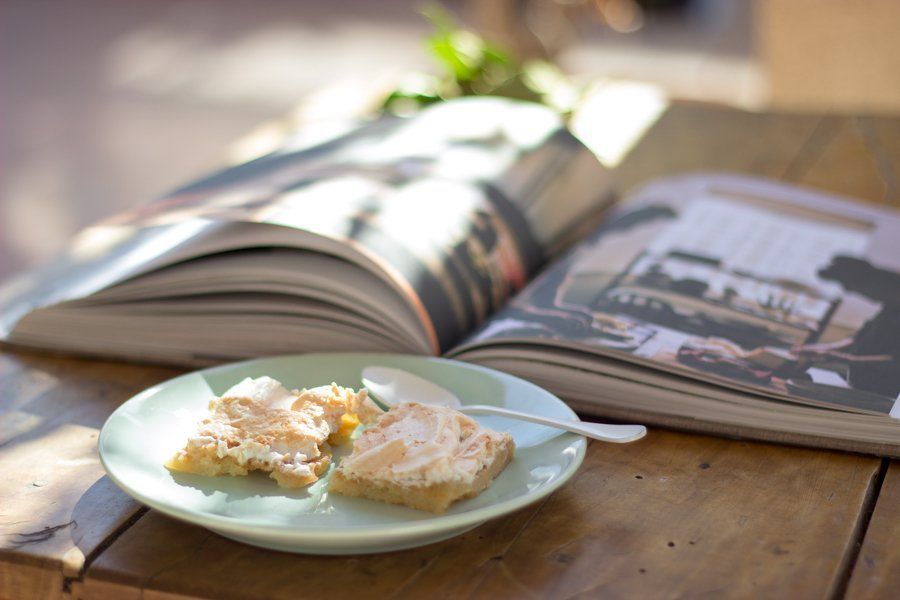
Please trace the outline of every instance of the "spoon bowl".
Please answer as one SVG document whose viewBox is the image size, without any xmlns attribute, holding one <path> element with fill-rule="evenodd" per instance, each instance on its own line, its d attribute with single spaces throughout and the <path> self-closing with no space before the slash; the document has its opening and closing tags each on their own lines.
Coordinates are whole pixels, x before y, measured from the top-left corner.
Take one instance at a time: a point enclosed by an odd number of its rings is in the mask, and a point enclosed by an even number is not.
<svg viewBox="0 0 900 600">
<path fill-rule="evenodd" d="M 388 406 L 407 401 L 428 405 L 452 408 L 467 414 L 495 415 L 528 421 L 577 433 L 596 440 L 618 443 L 624 443 L 638 440 L 646 435 L 646 427 L 639 425 L 617 425 L 577 421 L 565 421 L 488 405 L 463 404 L 452 392 L 432 382 L 401 369 L 379 366 L 366 366 L 362 372 L 362 382 L 374 399 Z"/>
<path fill-rule="evenodd" d="M 413 401 L 423 404 L 448 407 L 459 410 L 462 405 L 457 396 L 448 390 L 430 381 L 399 369 L 379 366 L 370 366 L 363 369 L 362 374 L 362 381 L 366 388 L 377 400 L 388 406 L 404 401 Z"/>
</svg>

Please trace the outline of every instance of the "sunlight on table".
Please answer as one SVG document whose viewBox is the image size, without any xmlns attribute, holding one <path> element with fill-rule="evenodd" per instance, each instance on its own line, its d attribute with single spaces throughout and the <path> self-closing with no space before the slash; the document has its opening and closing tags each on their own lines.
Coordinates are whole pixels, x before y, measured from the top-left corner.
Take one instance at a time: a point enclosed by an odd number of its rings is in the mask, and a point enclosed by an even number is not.
<svg viewBox="0 0 900 600">
<path fill-rule="evenodd" d="M 572 131 L 599 159 L 608 169 L 617 166 L 643 135 L 668 107 L 669 101 L 661 87 L 650 84 L 618 80 L 605 80 L 594 85 L 573 115 L 570 125 Z"/>
</svg>

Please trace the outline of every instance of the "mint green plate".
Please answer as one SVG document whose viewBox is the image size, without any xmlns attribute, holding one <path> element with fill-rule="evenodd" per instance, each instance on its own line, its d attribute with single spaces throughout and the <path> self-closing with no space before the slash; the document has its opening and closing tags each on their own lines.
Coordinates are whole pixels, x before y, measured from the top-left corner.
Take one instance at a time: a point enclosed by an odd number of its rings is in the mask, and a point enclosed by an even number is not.
<svg viewBox="0 0 900 600">
<path fill-rule="evenodd" d="M 315 554 L 357 554 L 389 551 L 429 544 L 458 535 L 490 519 L 513 512 L 553 492 L 574 474 L 585 456 L 586 438 L 539 425 L 498 417 L 474 417 L 486 427 L 511 433 L 517 445 L 514 459 L 487 490 L 475 498 L 456 503 L 441 515 L 327 492 L 330 473 L 306 489 L 286 491 L 258 472 L 247 477 L 206 477 L 172 473 L 162 464 L 181 447 L 205 412 L 208 401 L 245 377 L 272 376 L 291 388 L 311 387 L 332 382 L 359 389 L 361 369 L 372 364 L 405 369 L 451 390 L 465 403 L 490 404 L 574 421 L 578 417 L 556 396 L 521 379 L 482 367 L 444 359 L 384 354 L 309 354 L 244 361 L 186 374 L 151 388 L 130 399 L 110 416 L 99 435 L 100 458 L 111 479 L 135 499 L 172 517 L 194 523 L 238 541 L 277 550 Z M 335 454 L 336 461 L 350 449 L 344 447 Z"/>
</svg>

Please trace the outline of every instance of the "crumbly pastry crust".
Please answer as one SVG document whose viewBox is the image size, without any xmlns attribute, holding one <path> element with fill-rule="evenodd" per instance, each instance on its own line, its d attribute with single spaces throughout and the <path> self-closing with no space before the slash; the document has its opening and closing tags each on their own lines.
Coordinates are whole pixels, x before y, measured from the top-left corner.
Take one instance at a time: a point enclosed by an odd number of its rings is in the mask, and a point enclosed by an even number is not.
<svg viewBox="0 0 900 600">
<path fill-rule="evenodd" d="M 394 408 L 371 427 L 363 432 L 354 444 L 353 453 L 342 461 L 331 477 L 329 491 L 350 496 L 362 497 L 442 514 L 455 501 L 474 497 L 486 489 L 514 457 L 514 443 L 510 435 L 482 428 L 472 419 L 454 410 L 406 402 Z"/>
<path fill-rule="evenodd" d="M 331 462 L 330 442 L 344 442 L 361 419 L 369 422 L 380 410 L 367 398 L 364 390 L 357 392 L 334 384 L 301 391 L 288 391 L 272 378 L 259 378 L 242 382 L 209 403 L 210 416 L 202 420 L 184 447 L 167 462 L 166 466 L 173 470 L 208 476 L 226 475 L 243 476 L 254 470 L 266 472 L 282 487 L 297 488 L 313 483 L 326 471 Z"/>
</svg>

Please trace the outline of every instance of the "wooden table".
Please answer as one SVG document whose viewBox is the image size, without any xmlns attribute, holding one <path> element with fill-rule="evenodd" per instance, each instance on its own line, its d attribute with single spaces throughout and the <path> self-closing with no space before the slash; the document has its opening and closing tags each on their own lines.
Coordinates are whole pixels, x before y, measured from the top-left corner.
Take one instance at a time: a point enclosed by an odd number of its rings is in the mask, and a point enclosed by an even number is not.
<svg viewBox="0 0 900 600">
<path fill-rule="evenodd" d="M 622 446 L 591 443 L 585 463 L 574 480 L 542 502 L 448 541 L 414 550 L 358 557 L 309 557 L 254 549 L 141 507 L 105 478 L 96 453 L 97 431 L 114 407 L 141 389 L 179 373 L 172 369 L 6 351 L 0 357 L 0 598 L 172 598 L 421 597 L 784 597 L 897 597 L 900 584 L 900 464 L 872 457 L 706 437 L 656 429 L 638 443 Z M 622 189 L 659 175 L 701 169 L 722 169 L 762 175 L 895 205 L 900 201 L 900 118 L 754 114 L 697 105 L 677 105 L 669 109 L 617 171 Z"/>
</svg>

